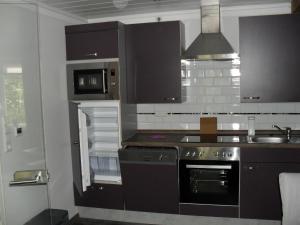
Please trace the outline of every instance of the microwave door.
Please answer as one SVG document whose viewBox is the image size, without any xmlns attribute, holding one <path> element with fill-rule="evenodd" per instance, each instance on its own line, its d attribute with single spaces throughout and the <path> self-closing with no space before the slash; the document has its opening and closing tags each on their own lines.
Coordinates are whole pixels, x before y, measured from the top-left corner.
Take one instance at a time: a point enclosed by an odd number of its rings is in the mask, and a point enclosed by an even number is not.
<svg viewBox="0 0 300 225">
<path fill-rule="evenodd" d="M 81 164 L 82 184 L 82 190 L 84 193 L 87 189 L 88 188 L 86 187 L 91 185 L 90 171 L 89 154 L 88 145 L 87 124 L 87 118 L 86 114 L 81 110 L 83 109 L 78 108 L 79 129 L 80 147 Z"/>
</svg>

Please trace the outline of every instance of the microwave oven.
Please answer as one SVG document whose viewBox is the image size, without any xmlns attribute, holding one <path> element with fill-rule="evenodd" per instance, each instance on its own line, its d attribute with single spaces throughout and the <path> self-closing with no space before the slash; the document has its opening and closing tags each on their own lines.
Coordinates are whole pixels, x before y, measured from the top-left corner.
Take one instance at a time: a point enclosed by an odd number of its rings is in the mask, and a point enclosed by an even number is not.
<svg viewBox="0 0 300 225">
<path fill-rule="evenodd" d="M 106 61 L 97 60 L 99 61 L 92 60 L 88 61 L 82 61 L 78 62 L 74 61 L 67 62 L 67 76 L 68 96 L 70 100 L 119 100 L 119 65 L 118 61 L 112 61 L 104 60 Z"/>
</svg>

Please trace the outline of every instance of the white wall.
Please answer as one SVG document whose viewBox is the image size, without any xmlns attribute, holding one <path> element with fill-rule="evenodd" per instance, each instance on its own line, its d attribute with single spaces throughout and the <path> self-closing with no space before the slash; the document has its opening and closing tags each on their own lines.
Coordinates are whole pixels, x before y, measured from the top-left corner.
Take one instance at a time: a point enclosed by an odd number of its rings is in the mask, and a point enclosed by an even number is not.
<svg viewBox="0 0 300 225">
<path fill-rule="evenodd" d="M 77 209 L 74 204 L 73 191 L 73 184 L 69 130 L 68 104 L 66 86 L 66 74 L 65 41 L 64 26 L 74 24 L 85 23 L 79 20 L 55 13 L 44 9 L 40 9 L 40 22 L 39 26 L 40 32 L 40 52 L 41 74 L 42 89 L 43 111 L 44 128 L 45 138 L 46 160 L 47 165 L 50 175 L 49 192 L 51 207 L 59 209 L 67 209 L 71 218 L 77 213 Z"/>
<path fill-rule="evenodd" d="M 44 169 L 45 167 L 45 158 L 43 132 L 43 125 L 41 108 L 41 96 L 39 71 L 37 7 L 33 6 L 25 6 L 6 4 L 1 4 L 0 11 L 0 25 L 1 29 L 0 54 L 0 102 L 1 106 L 0 119 L 0 127 L 2 134 L 0 138 L 1 181 L 3 194 L 5 220 L 7 225 L 21 225 L 32 217 L 48 207 L 48 199 L 47 186 L 43 185 L 39 186 L 35 186 L 13 187 L 9 186 L 9 181 L 13 180 L 14 171 Z M 19 68 L 19 73 L 9 73 L 6 68 Z M 15 135 L 13 128 L 22 127 L 22 134 Z M 13 119 L 7 118 L 13 115 Z M 8 111 L 11 106 L 12 110 Z"/>
</svg>

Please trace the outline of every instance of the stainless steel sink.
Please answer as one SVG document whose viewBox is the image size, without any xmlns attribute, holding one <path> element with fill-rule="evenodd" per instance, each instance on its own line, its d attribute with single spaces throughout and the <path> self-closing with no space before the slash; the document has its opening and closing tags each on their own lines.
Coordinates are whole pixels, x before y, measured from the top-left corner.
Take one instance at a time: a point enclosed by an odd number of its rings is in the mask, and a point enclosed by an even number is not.
<svg viewBox="0 0 300 225">
<path fill-rule="evenodd" d="M 279 143 L 277 144 L 282 143 L 287 143 L 288 141 L 287 137 L 270 136 L 254 136 L 256 137 L 252 137 L 251 140 L 254 143 L 275 143 L 273 144 Z"/>
</svg>

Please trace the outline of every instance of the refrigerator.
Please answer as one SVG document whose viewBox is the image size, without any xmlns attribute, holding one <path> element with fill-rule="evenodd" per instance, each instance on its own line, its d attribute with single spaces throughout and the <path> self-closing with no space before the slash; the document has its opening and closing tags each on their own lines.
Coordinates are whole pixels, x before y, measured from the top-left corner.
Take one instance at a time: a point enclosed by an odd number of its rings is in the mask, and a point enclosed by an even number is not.
<svg viewBox="0 0 300 225">
<path fill-rule="evenodd" d="M 79 142 L 80 147 L 80 151 L 82 186 L 82 190 L 83 192 L 87 191 L 87 187 L 93 183 L 110 184 L 122 184 L 118 154 L 118 150 L 121 148 L 122 134 L 121 136 L 122 126 L 121 122 L 120 101 L 118 100 L 102 100 L 100 101 L 76 101 L 78 109 Z"/>
</svg>

